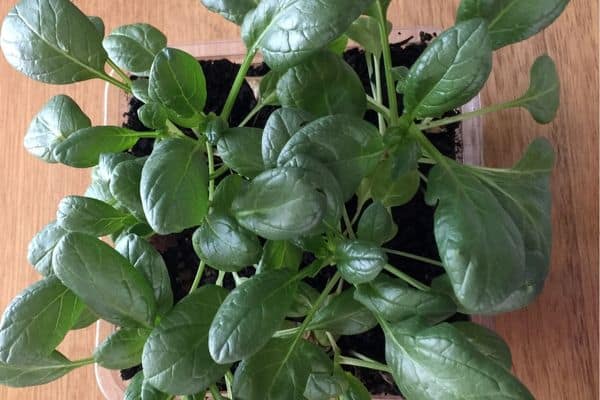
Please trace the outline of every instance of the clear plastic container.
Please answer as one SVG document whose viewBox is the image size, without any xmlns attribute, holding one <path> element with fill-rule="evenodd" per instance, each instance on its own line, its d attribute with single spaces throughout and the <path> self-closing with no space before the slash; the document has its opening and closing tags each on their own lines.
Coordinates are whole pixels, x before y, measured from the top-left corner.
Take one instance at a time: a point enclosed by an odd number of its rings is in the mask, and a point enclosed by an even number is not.
<svg viewBox="0 0 600 400">
<path fill-rule="evenodd" d="M 243 60 L 247 49 L 241 40 L 230 40 L 174 46 L 193 55 L 198 59 L 226 59 L 240 64 Z M 462 153 L 458 156 L 464 164 L 483 165 L 483 151 L 482 122 L 480 118 L 475 118 L 463 122 L 457 133 L 462 137 Z M 105 90 L 105 101 L 104 124 L 109 125 L 116 125 L 120 126 L 123 122 L 123 115 L 128 109 L 129 97 L 122 91 L 107 83 Z M 108 370 L 95 364 L 96 379 L 101 392 L 107 400 L 121 400 L 127 385 L 121 378 L 119 371 Z M 427 27 L 419 27 L 411 29 L 394 29 L 390 34 L 390 43 L 395 43 L 411 37 L 418 41 L 420 32 L 440 32 L 440 30 Z M 104 339 L 115 331 L 115 327 L 109 323 L 100 320 L 97 324 L 96 339 L 96 344 L 101 343 Z M 481 107 L 479 95 L 461 108 L 462 113 L 474 111 Z M 494 328 L 493 319 L 488 317 L 474 316 L 473 320 L 490 328 Z M 396 396 L 373 396 L 374 400 L 400 400 L 403 398 Z M 257 56 L 255 62 L 258 63 L 262 60 Z M 251 86 L 257 86 L 250 81 Z M 351 43 L 349 47 L 356 46 Z"/>
</svg>

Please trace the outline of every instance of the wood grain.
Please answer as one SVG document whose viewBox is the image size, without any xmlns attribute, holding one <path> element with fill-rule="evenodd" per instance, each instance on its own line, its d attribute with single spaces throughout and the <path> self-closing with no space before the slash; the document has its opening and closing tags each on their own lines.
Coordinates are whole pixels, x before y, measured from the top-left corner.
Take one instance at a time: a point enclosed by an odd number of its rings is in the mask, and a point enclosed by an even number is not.
<svg viewBox="0 0 600 400">
<path fill-rule="evenodd" d="M 497 329 L 512 346 L 516 373 L 531 389 L 538 399 L 554 399 L 585 400 L 598 398 L 598 21 L 598 2 L 594 0 L 574 0 L 559 21 L 545 32 L 526 42 L 502 50 L 496 54 L 493 74 L 483 93 L 485 104 L 513 97 L 526 88 L 528 67 L 539 54 L 548 53 L 556 59 L 562 80 L 562 106 L 556 122 L 545 126 L 537 126 L 525 112 L 511 110 L 489 117 L 485 121 L 486 156 L 489 166 L 510 165 L 520 156 L 525 145 L 537 136 L 548 136 L 557 148 L 557 167 L 554 176 L 554 242 L 552 271 L 543 295 L 527 309 L 497 318 Z M 0 259 L 4 261 L 0 295 L 0 305 L 3 309 L 15 295 L 38 278 L 26 261 L 26 248 L 31 237 L 54 216 L 57 203 L 64 195 L 82 192 L 87 185 L 89 172 L 45 165 L 27 154 L 22 148 L 22 138 L 31 118 L 51 95 L 63 92 L 74 97 L 97 125 L 101 122 L 103 85 L 99 82 L 87 82 L 68 87 L 47 86 L 28 80 L 12 69 L 0 57 L 0 188 L 0 218 L 5 230 L 5 238 L 0 246 Z M 109 30 L 121 24 L 135 22 L 148 22 L 162 29 L 174 44 L 234 38 L 239 34 L 236 27 L 205 11 L 196 0 L 80 0 L 75 2 L 88 14 L 102 16 Z M 18 389 L 0 388 L 0 399 L 102 399 L 95 385 L 93 368 L 89 367 L 77 371 L 58 381 L 38 388 Z M 417 8 L 412 0 L 395 0 L 389 18 L 399 26 L 427 26 L 446 27 L 451 24 L 458 1 L 422 0 Z M 92 328 L 67 337 L 62 349 L 71 357 L 88 356 L 95 340 Z M 0 0 L 0 15 L 6 14 L 15 0 Z"/>
</svg>

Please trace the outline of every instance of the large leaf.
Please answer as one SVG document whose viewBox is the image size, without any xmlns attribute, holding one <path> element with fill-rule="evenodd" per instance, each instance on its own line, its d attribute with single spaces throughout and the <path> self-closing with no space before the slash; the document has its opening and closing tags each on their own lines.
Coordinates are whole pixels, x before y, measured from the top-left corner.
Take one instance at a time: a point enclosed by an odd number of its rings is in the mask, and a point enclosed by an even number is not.
<svg viewBox="0 0 600 400">
<path fill-rule="evenodd" d="M 398 231 L 398 227 L 395 223 L 391 214 L 380 202 L 374 202 L 366 208 L 359 221 L 357 232 L 358 239 L 370 242 L 380 246 L 395 237 Z"/>
<path fill-rule="evenodd" d="M 107 55 L 101 45 L 102 37 L 92 22 L 70 0 L 21 0 L 9 13 L 3 23 L 0 38 L 2 49 L 7 60 L 15 69 L 36 80 L 54 84 L 65 84 L 105 76 L 104 67 Z"/>
<path fill-rule="evenodd" d="M 383 152 L 383 143 L 379 132 L 373 125 L 355 117 L 342 115 L 321 118 L 305 126 L 292 137 L 283 148 L 278 158 L 278 165 L 283 165 L 293 158 L 299 155 L 307 155 L 319 161 L 329 169 L 335 176 L 343 191 L 344 199 L 349 199 L 354 193 L 363 178 L 368 175 L 377 164 Z"/>
<path fill-rule="evenodd" d="M 368 309 L 354 299 L 354 288 L 350 288 L 340 294 L 335 296 L 324 306 L 317 311 L 313 319 L 308 325 L 307 330 L 324 330 L 336 335 L 354 335 L 366 332 L 377 325 L 377 321 Z"/>
<path fill-rule="evenodd" d="M 368 7 L 373 0 L 356 0 L 349 2 L 345 0 L 331 0 L 326 2 L 311 0 L 261 0 L 257 7 L 246 15 L 242 28 L 242 37 L 248 49 L 260 48 L 267 65 L 276 70 L 284 70 L 300 62 L 312 53 L 325 47 L 344 33 L 353 21 L 361 15 Z"/>
<path fill-rule="evenodd" d="M 211 11 L 218 13 L 227 19 L 239 25 L 241 25 L 246 14 L 257 6 L 260 0 L 201 0 L 203 5 Z"/>
<path fill-rule="evenodd" d="M 475 313 L 494 313 L 517 309 L 526 306 L 541 290 L 549 268 L 551 237 L 551 213 L 550 174 L 555 160 L 551 146 L 545 139 L 538 139 L 531 144 L 523 158 L 511 169 L 485 169 L 463 166 L 449 160 L 431 170 L 426 198 L 429 204 L 438 204 L 435 214 L 435 236 L 441 258 L 458 300 L 465 309 Z"/>
<path fill-rule="evenodd" d="M 280 326 L 293 301 L 297 283 L 292 270 L 283 269 L 267 271 L 255 276 L 240 285 L 230 293 L 219 309 L 210 327 L 208 346 L 212 357 L 219 363 L 233 362 L 245 359 L 259 351 L 269 340 L 273 334 Z"/>
<path fill-rule="evenodd" d="M 97 314 L 108 321 L 120 326 L 129 327 L 151 327 L 154 323 L 154 319 L 156 312 L 156 305 L 152 288 L 143 275 L 137 270 L 123 257 L 106 243 L 94 237 L 79 233 L 68 233 L 58 244 L 54 251 L 53 260 L 54 271 L 60 280 L 80 298 Z"/>
<path fill-rule="evenodd" d="M 217 310 L 227 295 L 227 291 L 220 287 L 212 285 L 206 285 L 192 292 L 176 305 L 170 313 L 165 316 L 149 337 L 143 350 L 142 363 L 147 381 L 153 386 L 160 390 L 171 394 L 190 395 L 204 390 L 210 385 L 222 377 L 229 368 L 229 365 L 220 365 L 214 362 L 209 353 L 207 345 L 210 325 Z"/>
<path fill-rule="evenodd" d="M 262 130 L 255 128 L 241 127 L 243 128 L 232 128 L 224 131 L 217 144 L 218 154 L 228 167 L 229 167 L 239 174 L 251 178 L 255 177 L 263 171 L 264 167 L 261 152 L 261 146 Z"/>
<path fill-rule="evenodd" d="M 268 270 L 288 268 L 293 270 L 297 270 L 301 263 L 303 254 L 302 250 L 289 241 L 277 241 L 269 240 L 265 242 L 262 252 L 262 255 L 257 268 L 257 272 L 263 272 Z"/>
<path fill-rule="evenodd" d="M 167 44 L 167 39 L 164 34 L 154 27 L 147 24 L 139 23 L 135 24 L 121 26 L 114 30 L 104 39 L 102 43 L 110 58 L 117 66 L 138 76 L 148 76 L 155 57 Z"/>
<path fill-rule="evenodd" d="M 134 221 L 131 215 L 124 213 L 105 203 L 95 199 L 78 196 L 67 196 L 61 200 L 58 207 L 57 216 L 57 221 L 64 230 L 75 232 L 80 232 L 99 237 L 109 235 L 117 232 Z"/>
<path fill-rule="evenodd" d="M 133 160 L 127 160 L 120 163 L 112 170 L 109 186 L 109 190 L 114 199 L 134 215 L 138 220 L 142 221 L 146 220 L 141 199 L 140 188 L 142 173 L 146 158 L 138 158 Z"/>
<path fill-rule="evenodd" d="M 526 108 L 531 114 L 536 121 L 543 124 L 551 122 L 555 118 L 560 102 L 560 84 L 556 66 L 552 59 L 548 55 L 543 55 L 536 60 L 531 69 L 530 76 L 530 85 L 526 93 L 521 97 L 515 101 L 515 105 Z"/>
<path fill-rule="evenodd" d="M 497 334 L 493 331 L 483 326 L 471 322 L 463 321 L 452 323 L 452 325 L 461 332 L 470 343 L 476 347 L 479 352 L 499 363 L 501 365 L 508 370 L 512 369 L 512 359 L 510 349 L 504 340 Z"/>
<path fill-rule="evenodd" d="M 146 162 L 142 172 L 140 190 L 144 212 L 149 223 L 155 232 L 162 234 L 178 232 L 190 227 L 200 225 L 208 209 L 208 170 L 205 157 L 202 152 L 201 147 L 185 139 L 166 139 L 155 145 L 153 152 Z"/>
<path fill-rule="evenodd" d="M 486 81 L 490 73 L 492 65 L 492 50 L 485 21 L 481 19 L 474 19 L 459 23 L 443 33 L 431 43 L 412 66 L 409 72 L 404 89 L 404 102 L 405 112 L 414 118 L 437 117 L 448 111 L 465 104 L 478 93 Z"/>
<path fill-rule="evenodd" d="M 314 116 L 303 110 L 288 108 L 280 108 L 270 115 L 263 131 L 261 151 L 264 164 L 267 168 L 273 168 L 277 166 L 277 159 L 281 151 L 292 136 L 306 124 L 315 119 Z"/>
<path fill-rule="evenodd" d="M 339 56 L 330 51 L 320 51 L 303 62 L 289 69 L 282 75 L 277 84 L 277 96 L 282 106 L 302 109 L 318 117 L 337 114 L 347 114 L 357 117 L 362 117 L 366 110 L 366 95 L 360 79 L 355 71 Z"/>
<path fill-rule="evenodd" d="M 78 365 L 70 361 L 63 355 L 56 350 L 47 357 L 37 357 L 30 361 L 21 365 L 16 365 L 0 363 L 0 384 L 12 387 L 25 387 L 41 385 L 55 380 L 74 370 Z"/>
<path fill-rule="evenodd" d="M 101 366 L 108 369 L 116 369 L 116 370 L 129 368 L 140 364 L 142 359 L 142 353 L 144 345 L 150 333 L 148 329 L 130 328 L 121 328 L 116 332 L 107 337 L 94 351 L 94 360 Z"/>
<path fill-rule="evenodd" d="M 62 237 L 67 234 L 66 230 L 62 228 L 58 222 L 54 221 L 44 227 L 41 231 L 36 234 L 29 244 L 27 258 L 29 262 L 38 272 L 44 276 L 49 276 L 53 274 L 52 259 L 52 255 L 55 247 Z"/>
<path fill-rule="evenodd" d="M 387 257 L 385 253 L 381 248 L 370 242 L 355 240 L 342 243 L 335 248 L 335 260 L 339 271 L 344 279 L 353 284 L 359 284 L 369 282 L 376 278 L 387 264 Z"/>
<path fill-rule="evenodd" d="M 527 39 L 542 30 L 553 22 L 562 12 L 570 0 L 462 0 L 457 13 L 457 22 L 479 17 L 485 19 L 488 25 L 491 44 L 495 49 Z"/>
<path fill-rule="evenodd" d="M 10 304 L 7 308 L 0 323 L 0 362 L 15 364 L 25 362 L 33 356 L 47 356 L 51 354 L 77 320 L 84 307 L 83 303 L 55 277 L 48 277 L 32 285 L 19 294 Z"/>
</svg>

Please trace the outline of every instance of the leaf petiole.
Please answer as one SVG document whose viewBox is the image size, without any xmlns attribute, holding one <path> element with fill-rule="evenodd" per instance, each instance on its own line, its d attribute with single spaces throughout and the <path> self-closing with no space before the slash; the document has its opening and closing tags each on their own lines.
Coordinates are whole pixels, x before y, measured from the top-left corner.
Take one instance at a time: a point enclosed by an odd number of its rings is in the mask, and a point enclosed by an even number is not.
<svg viewBox="0 0 600 400">
<path fill-rule="evenodd" d="M 350 357 L 344 356 L 339 356 L 337 359 L 340 365 L 347 365 L 376 370 L 384 372 L 391 373 L 391 369 L 387 365 L 373 361 L 368 361 Z"/>
<path fill-rule="evenodd" d="M 379 114 L 387 119 L 389 119 L 390 116 L 390 112 L 388 108 L 383 105 L 375 99 L 370 96 L 367 96 L 367 104 L 370 109 L 377 112 Z M 385 128 L 384 125 L 383 128 Z"/>
<path fill-rule="evenodd" d="M 392 254 L 419 261 L 429 264 L 437 266 L 443 267 L 443 265 L 441 261 L 437 261 L 433 259 L 421 256 L 416 255 L 411 253 L 395 250 L 386 248 L 381 248 L 387 253 Z"/>
<path fill-rule="evenodd" d="M 202 260 L 201 260 L 193 282 L 191 288 L 189 292 L 190 293 L 197 289 L 199 285 L 206 267 L 206 263 Z"/>
<path fill-rule="evenodd" d="M 225 400 L 223 396 L 221 394 L 219 390 L 215 384 L 211 384 L 209 387 L 209 390 L 213 399 L 214 400 Z"/>
<path fill-rule="evenodd" d="M 502 110 L 519 106 L 518 100 L 513 100 L 487 107 L 474 111 L 466 113 L 462 113 L 455 116 L 418 124 L 415 126 L 420 130 L 427 130 L 433 128 L 447 125 L 478 117 L 490 113 L 497 112 Z"/>
<path fill-rule="evenodd" d="M 220 117 L 222 117 L 226 122 L 228 120 L 238 95 L 244 81 L 247 73 L 251 66 L 255 55 L 257 51 L 257 48 L 252 48 L 246 55 L 244 60 L 237 74 L 231 90 L 229 94 Z"/>
<path fill-rule="evenodd" d="M 388 264 L 383 269 L 391 274 L 403 280 L 415 288 L 423 291 L 427 291 L 432 290 L 428 286 L 416 280 L 405 273 L 392 266 Z"/>
<path fill-rule="evenodd" d="M 123 79 L 124 83 L 128 85 L 129 88 L 132 84 L 131 80 L 127 74 L 119 67 L 109 58 L 107 60 L 108 65 Z"/>
</svg>

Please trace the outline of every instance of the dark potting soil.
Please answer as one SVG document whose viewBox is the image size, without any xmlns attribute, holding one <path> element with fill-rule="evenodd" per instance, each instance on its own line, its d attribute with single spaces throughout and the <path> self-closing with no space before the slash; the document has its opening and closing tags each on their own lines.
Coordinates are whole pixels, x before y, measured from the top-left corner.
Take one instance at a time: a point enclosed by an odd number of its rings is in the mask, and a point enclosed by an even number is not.
<svg viewBox="0 0 600 400">
<path fill-rule="evenodd" d="M 402 206 L 393 208 L 392 213 L 399 230 L 397 236 L 384 246 L 435 259 L 439 259 L 433 232 L 433 208 L 426 205 L 424 198 L 425 187 L 423 183 L 418 193 L 410 202 Z M 193 249 L 192 236 L 195 228 L 180 233 L 163 236 L 154 236 L 150 241 L 162 255 L 169 270 L 175 300 L 179 301 L 188 293 L 198 268 L 199 260 Z M 219 114 L 224 105 L 229 91 L 240 67 L 226 60 L 199 61 L 206 77 L 208 97 L 205 112 Z M 363 334 L 338 338 L 338 345 L 343 354 L 352 355 L 352 350 L 380 362 L 385 362 L 383 331 L 378 327 Z M 427 33 L 421 33 L 418 43 L 408 43 L 412 38 L 398 37 L 398 43 L 391 45 L 393 65 L 411 67 L 433 36 Z M 373 394 L 400 394 L 390 374 L 357 367 L 344 367 L 362 381 Z M 428 284 L 444 271 L 438 267 L 390 254 L 388 258 L 390 263 L 422 282 Z M 462 151 L 460 139 L 455 133 L 460 124 L 445 126 L 441 132 L 428 136 L 434 145 L 445 155 L 453 158 L 460 157 Z M 244 82 L 230 118 L 230 126 L 237 126 L 255 106 L 257 101 L 249 85 Z M 344 59 L 355 69 L 364 85 L 366 92 L 370 94 L 370 86 L 364 52 L 358 49 L 352 49 L 345 52 Z M 146 130 L 137 117 L 137 110 L 143 103 L 133 97 L 129 102 L 130 109 L 124 114 L 126 127 L 136 130 Z M 306 282 L 321 291 L 335 272 L 335 267 L 327 267 Z M 137 156 L 146 156 L 152 152 L 153 139 L 141 139 L 130 152 Z M 267 107 L 257 114 L 247 125 L 260 128 L 264 127 L 269 115 L 277 108 Z M 219 272 L 207 266 L 200 284 L 215 283 Z M 251 68 L 249 76 L 262 76 L 270 70 L 264 63 Z M 141 367 L 121 371 L 122 379 L 130 379 Z M 377 114 L 368 110 L 364 119 L 377 125 Z M 231 290 L 235 287 L 231 274 L 227 274 L 223 285 Z M 250 267 L 240 271 L 240 276 L 251 276 L 255 270 Z M 302 264 L 308 265 L 314 258 L 310 253 L 306 253 Z M 350 211 L 357 206 L 354 198 L 346 205 Z M 420 172 L 427 174 L 430 167 L 422 164 Z M 463 315 L 457 314 L 452 319 L 468 319 Z M 402 96 L 398 94 L 398 105 L 402 107 Z M 387 95 L 384 90 L 384 103 L 387 104 Z"/>
</svg>

